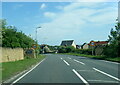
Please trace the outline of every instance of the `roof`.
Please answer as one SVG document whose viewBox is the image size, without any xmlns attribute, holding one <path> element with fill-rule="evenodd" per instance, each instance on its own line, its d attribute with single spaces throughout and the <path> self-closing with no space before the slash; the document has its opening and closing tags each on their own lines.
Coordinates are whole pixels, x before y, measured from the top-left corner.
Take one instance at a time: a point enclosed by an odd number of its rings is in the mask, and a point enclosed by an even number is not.
<svg viewBox="0 0 120 85">
<path fill-rule="evenodd" d="M 97 45 L 106 44 L 108 44 L 108 41 L 99 41 L 94 43 Z"/>
<path fill-rule="evenodd" d="M 61 45 L 64 46 L 68 46 L 73 45 L 71 44 L 75 41 L 73 40 L 64 40 L 66 41 L 62 41 Z"/>
<path fill-rule="evenodd" d="M 94 41 L 95 45 L 101 45 L 108 44 L 108 41 L 95 41 L 95 43 Z M 87 44 L 90 45 L 90 44 L 91 43 Z"/>
</svg>

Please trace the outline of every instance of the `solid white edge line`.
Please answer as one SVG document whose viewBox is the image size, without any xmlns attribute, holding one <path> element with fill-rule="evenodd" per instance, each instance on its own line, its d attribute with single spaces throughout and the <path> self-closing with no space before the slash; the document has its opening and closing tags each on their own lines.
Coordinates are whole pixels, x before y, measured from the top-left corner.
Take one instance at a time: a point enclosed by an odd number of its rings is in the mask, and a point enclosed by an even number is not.
<svg viewBox="0 0 120 85">
<path fill-rule="evenodd" d="M 85 65 L 86 64 L 77 60 L 73 59 L 75 61 L 81 64 Z"/>
<path fill-rule="evenodd" d="M 120 64 L 120 63 L 109 61 L 105 60 L 101 60 L 101 61 L 110 63 L 115 64 Z"/>
<path fill-rule="evenodd" d="M 68 66 L 69 66 L 69 63 L 67 61 L 63 60 Z"/>
<path fill-rule="evenodd" d="M 120 79 L 117 78 L 109 74 L 99 70 L 95 68 L 92 68 L 95 70 L 101 73 L 114 79 L 120 81 Z"/>
<path fill-rule="evenodd" d="M 44 60 L 40 61 L 40 63 L 39 63 L 30 70 L 17 79 L 13 82 L 11 82 L 13 83 L 9 85 L 12 85 L 17 82 L 29 73 L 33 70 L 41 63 L 46 59 L 42 59 Z"/>
<path fill-rule="evenodd" d="M 84 82 L 82 83 L 85 83 L 86 85 L 90 85 L 89 84 L 78 72 L 74 69 L 71 70 Z"/>
</svg>

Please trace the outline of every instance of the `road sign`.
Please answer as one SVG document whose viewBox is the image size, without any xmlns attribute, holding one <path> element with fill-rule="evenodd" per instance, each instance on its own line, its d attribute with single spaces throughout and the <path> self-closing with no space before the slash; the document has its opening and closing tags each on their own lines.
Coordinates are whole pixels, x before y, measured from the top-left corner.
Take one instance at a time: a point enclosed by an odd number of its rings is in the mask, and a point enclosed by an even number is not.
<svg viewBox="0 0 120 85">
<path fill-rule="evenodd" d="M 91 41 L 90 44 L 90 46 L 95 46 L 95 42 L 93 41 Z"/>
<path fill-rule="evenodd" d="M 38 45 L 37 44 L 33 44 L 32 47 L 33 49 L 37 49 Z"/>
</svg>

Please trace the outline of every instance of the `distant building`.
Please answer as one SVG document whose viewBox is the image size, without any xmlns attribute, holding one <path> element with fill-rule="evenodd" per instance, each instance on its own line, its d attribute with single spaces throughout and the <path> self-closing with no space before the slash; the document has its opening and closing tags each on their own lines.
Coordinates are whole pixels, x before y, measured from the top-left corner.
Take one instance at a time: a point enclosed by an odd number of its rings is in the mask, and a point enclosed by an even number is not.
<svg viewBox="0 0 120 85">
<path fill-rule="evenodd" d="M 108 41 L 94 41 L 94 45 L 93 48 L 94 46 L 95 55 L 103 55 L 103 49 L 107 44 L 108 46 Z M 92 49 L 91 43 L 88 44 L 90 49 L 91 47 Z"/>
<path fill-rule="evenodd" d="M 88 43 L 84 43 L 81 47 L 83 49 L 89 49 L 89 47 Z"/>
<path fill-rule="evenodd" d="M 77 50 L 78 49 L 82 49 L 81 46 L 83 45 L 76 45 Z"/>
<path fill-rule="evenodd" d="M 64 40 L 66 41 L 62 41 L 61 46 L 72 46 L 76 48 L 76 44 L 75 44 L 74 40 Z"/>
<path fill-rule="evenodd" d="M 94 41 L 94 46 L 106 46 L 108 43 L 108 41 Z M 90 40 L 90 43 L 88 44 L 90 47 L 91 42 Z"/>
</svg>

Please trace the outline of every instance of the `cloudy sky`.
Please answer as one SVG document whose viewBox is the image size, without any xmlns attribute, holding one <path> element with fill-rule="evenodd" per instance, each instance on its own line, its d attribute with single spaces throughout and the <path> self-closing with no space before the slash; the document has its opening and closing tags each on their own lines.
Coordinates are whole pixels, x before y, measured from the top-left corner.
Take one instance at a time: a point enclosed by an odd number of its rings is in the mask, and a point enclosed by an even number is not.
<svg viewBox="0 0 120 85">
<path fill-rule="evenodd" d="M 7 20 L 8 24 L 9 25 L 13 25 L 17 27 L 18 31 L 22 31 L 26 34 L 31 36 L 34 40 L 35 38 L 35 31 L 37 27 L 41 26 L 43 28 L 37 29 L 38 33 L 38 38 L 39 44 L 43 44 L 43 43 L 51 45 L 60 45 L 61 41 L 64 40 L 75 40 L 76 44 L 83 44 L 84 42 L 88 42 L 87 43 L 92 40 L 100 41 L 107 40 L 110 32 L 111 28 L 113 28 L 116 22 L 116 18 L 118 17 L 118 6 L 117 2 L 3 2 L 2 7 L 2 14 L 3 18 Z"/>
</svg>

